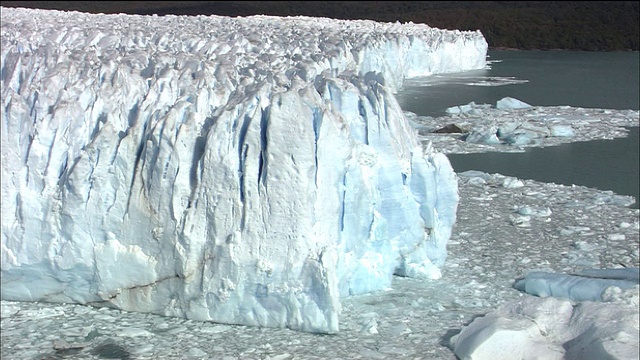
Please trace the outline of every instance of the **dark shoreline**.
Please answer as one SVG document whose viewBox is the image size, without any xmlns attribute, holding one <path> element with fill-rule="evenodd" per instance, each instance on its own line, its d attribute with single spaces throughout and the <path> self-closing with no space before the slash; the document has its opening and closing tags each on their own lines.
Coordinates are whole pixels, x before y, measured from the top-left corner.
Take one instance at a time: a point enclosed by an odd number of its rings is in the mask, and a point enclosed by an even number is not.
<svg viewBox="0 0 640 360">
<path fill-rule="evenodd" d="M 489 46 L 488 50 L 503 51 L 598 51 L 596 50 L 579 50 L 574 49 L 552 48 L 531 48 L 527 49 L 495 46 Z M 640 52 L 640 50 L 624 50 L 612 50 L 606 52 Z"/>
</svg>

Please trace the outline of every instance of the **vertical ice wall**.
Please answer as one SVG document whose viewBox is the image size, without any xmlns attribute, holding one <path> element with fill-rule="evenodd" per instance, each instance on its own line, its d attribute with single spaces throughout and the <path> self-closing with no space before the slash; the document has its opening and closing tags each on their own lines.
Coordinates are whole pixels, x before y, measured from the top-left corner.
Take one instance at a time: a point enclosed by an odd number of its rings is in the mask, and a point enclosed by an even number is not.
<svg viewBox="0 0 640 360">
<path fill-rule="evenodd" d="M 307 18 L 252 17 L 248 18 L 102 15 L 2 8 L 2 299 L 72 302 L 229 323 L 279 327 L 315 332 L 337 333 L 341 296 L 379 290 L 390 286 L 392 274 L 437 278 L 455 216 L 457 193 L 456 177 L 444 155 L 421 147 L 390 91 L 398 87 L 404 76 L 483 67 L 487 44 L 481 34 L 443 31 L 423 26 Z M 418 60 L 426 50 L 430 57 L 450 60 L 430 65 Z"/>
</svg>

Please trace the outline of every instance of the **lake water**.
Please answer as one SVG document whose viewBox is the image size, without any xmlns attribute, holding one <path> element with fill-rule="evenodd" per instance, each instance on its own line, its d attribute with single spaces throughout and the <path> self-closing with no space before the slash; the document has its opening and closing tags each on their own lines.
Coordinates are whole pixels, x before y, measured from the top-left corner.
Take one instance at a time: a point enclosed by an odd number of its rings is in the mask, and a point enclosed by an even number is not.
<svg viewBox="0 0 640 360">
<path fill-rule="evenodd" d="M 397 95 L 398 101 L 403 109 L 420 115 L 443 116 L 446 108 L 471 102 L 494 104 L 503 97 L 513 97 L 535 106 L 547 106 L 566 105 L 589 108 L 628 109 L 638 110 L 640 99 L 640 57 L 638 52 L 511 51 L 489 51 L 490 68 L 462 73 L 441 75 L 408 81 Z M 576 184 L 615 192 L 640 198 L 639 183 L 639 147 L 638 127 L 633 127 L 628 138 L 574 143 L 542 148 L 530 148 L 523 153 L 448 154 L 455 171 L 476 170 L 566 185 Z"/>
</svg>

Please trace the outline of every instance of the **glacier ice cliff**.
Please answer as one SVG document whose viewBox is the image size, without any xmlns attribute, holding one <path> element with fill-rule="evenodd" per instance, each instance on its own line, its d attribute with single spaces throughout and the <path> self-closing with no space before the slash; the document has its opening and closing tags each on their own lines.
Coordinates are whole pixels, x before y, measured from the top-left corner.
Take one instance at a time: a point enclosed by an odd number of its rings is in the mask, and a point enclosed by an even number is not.
<svg viewBox="0 0 640 360">
<path fill-rule="evenodd" d="M 393 275 L 439 278 L 458 203 L 456 176 L 444 154 L 422 147 L 392 94 L 406 77 L 485 67 L 487 44 L 481 33 L 440 30 L 423 25 L 309 18 L 110 15 L 2 8 L 1 68 L 2 100 L 2 300 L 68 302 L 225 323 L 288 328 L 302 331 L 332 333 L 339 331 L 340 297 L 389 288 Z"/>
</svg>

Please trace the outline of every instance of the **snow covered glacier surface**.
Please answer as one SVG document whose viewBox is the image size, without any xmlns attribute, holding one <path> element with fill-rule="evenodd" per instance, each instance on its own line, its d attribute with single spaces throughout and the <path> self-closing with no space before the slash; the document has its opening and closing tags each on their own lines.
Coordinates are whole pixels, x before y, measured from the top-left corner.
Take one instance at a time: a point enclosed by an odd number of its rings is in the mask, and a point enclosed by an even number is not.
<svg viewBox="0 0 640 360">
<path fill-rule="evenodd" d="M 480 32 L 445 31 L 421 25 L 257 16 L 248 18 L 106 15 L 2 8 L 2 300 L 69 302 L 226 323 L 289 328 L 312 332 L 337 333 L 341 297 L 389 288 L 393 274 L 438 279 L 455 216 L 458 199 L 456 177 L 445 155 L 422 148 L 392 94 L 406 77 L 482 68 L 488 47 Z"/>
</svg>

